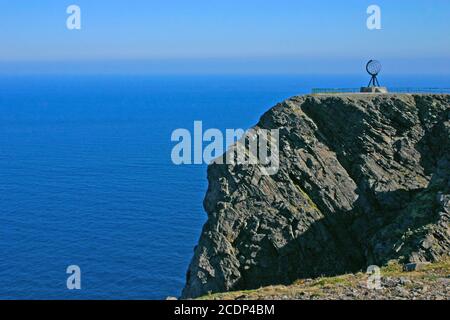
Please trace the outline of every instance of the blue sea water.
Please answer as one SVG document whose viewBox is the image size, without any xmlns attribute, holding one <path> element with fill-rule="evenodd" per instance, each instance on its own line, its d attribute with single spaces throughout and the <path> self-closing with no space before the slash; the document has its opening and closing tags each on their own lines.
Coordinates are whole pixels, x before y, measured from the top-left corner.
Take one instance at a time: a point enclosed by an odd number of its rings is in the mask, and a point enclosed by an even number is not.
<svg viewBox="0 0 450 320">
<path fill-rule="evenodd" d="M 168 296 L 178 296 L 184 284 L 186 271 L 206 216 L 201 205 L 207 186 L 205 165 L 175 166 L 170 157 L 173 144 L 170 139 L 172 131 L 178 128 L 193 130 L 194 120 L 203 120 L 203 128 L 247 128 L 255 124 L 263 113 L 276 103 L 293 95 L 310 92 L 312 87 L 357 87 L 367 82 L 367 77 L 342 76 L 42 76 L 0 76 L 0 299 L 163 299 Z M 409 77 L 385 77 L 390 86 L 450 87 L 450 77 Z M 81 290 L 67 290 L 66 285 L 66 267 L 77 264 L 81 269 Z"/>
</svg>

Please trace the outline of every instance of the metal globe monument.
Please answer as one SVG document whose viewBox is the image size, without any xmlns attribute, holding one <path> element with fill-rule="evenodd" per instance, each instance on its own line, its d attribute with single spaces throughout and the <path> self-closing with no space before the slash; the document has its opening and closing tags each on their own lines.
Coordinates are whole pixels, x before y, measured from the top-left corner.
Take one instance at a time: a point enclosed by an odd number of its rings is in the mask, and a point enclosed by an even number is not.
<svg viewBox="0 0 450 320">
<path fill-rule="evenodd" d="M 382 68 L 382 67 L 381 63 L 377 60 L 372 59 L 367 62 L 366 66 L 366 70 L 369 75 L 371 75 L 371 79 L 367 87 L 362 87 L 360 91 L 364 93 L 387 93 L 388 91 L 386 87 L 381 87 L 378 80 L 377 75 L 381 72 Z"/>
</svg>

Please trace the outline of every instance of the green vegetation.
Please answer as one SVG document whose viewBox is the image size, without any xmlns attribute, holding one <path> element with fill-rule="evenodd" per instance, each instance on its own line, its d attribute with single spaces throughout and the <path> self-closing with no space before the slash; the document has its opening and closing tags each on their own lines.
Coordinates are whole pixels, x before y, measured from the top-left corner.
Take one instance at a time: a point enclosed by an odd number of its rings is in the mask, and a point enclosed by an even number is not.
<svg viewBox="0 0 450 320">
<path fill-rule="evenodd" d="M 365 272 L 360 272 L 355 274 L 348 274 L 331 277 L 322 277 L 314 279 L 301 279 L 288 286 L 281 285 L 269 286 L 253 290 L 247 290 L 224 293 L 209 294 L 198 299 L 203 300 L 233 300 L 238 299 L 259 300 L 271 298 L 278 299 L 278 298 L 297 299 L 304 297 L 308 299 L 326 299 L 330 297 L 330 293 L 336 297 L 345 296 L 345 292 L 366 287 L 368 276 Z M 408 283 L 405 284 L 405 288 L 416 288 L 413 281 L 417 280 L 420 283 L 425 282 L 429 284 L 440 279 L 449 277 L 450 273 L 450 257 L 446 257 L 442 261 L 423 266 L 420 270 L 409 272 L 404 271 L 402 265 L 395 261 L 391 261 L 385 266 L 381 268 L 381 276 L 387 278 L 406 279 Z"/>
</svg>

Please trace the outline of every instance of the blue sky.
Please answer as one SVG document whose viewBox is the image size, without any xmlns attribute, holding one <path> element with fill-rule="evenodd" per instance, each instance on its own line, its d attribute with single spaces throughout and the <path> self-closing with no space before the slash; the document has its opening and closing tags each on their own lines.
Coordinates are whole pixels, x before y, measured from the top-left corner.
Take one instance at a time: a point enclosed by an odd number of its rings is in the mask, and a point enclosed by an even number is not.
<svg viewBox="0 0 450 320">
<path fill-rule="evenodd" d="M 380 59 L 391 73 L 450 73 L 450 0 L 348 0 L 344 1 L 324 0 L 309 1 L 303 0 L 165 0 L 76 0 L 70 1 L 52 0 L 20 0 L 10 1 L 0 0 L 0 72 L 16 70 L 92 71 L 107 72 L 116 70 L 122 72 L 192 72 L 219 73 L 223 72 L 252 73 L 349 73 L 359 72 L 361 63 L 370 58 Z M 66 7 L 72 4 L 80 5 L 82 13 L 82 30 L 71 31 L 66 28 Z M 369 31 L 366 27 L 366 8 L 373 3 L 382 8 L 382 30 Z"/>
</svg>

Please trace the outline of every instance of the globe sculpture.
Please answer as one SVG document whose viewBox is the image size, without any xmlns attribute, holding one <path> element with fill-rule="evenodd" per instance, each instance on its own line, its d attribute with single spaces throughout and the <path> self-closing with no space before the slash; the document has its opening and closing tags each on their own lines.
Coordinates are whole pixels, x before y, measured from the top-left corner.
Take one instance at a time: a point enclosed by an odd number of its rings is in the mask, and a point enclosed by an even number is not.
<svg viewBox="0 0 450 320">
<path fill-rule="evenodd" d="M 367 72 L 371 75 L 371 79 L 369 83 L 368 87 L 378 87 L 380 86 L 378 81 L 377 76 L 380 72 L 382 68 L 381 64 L 379 61 L 375 60 L 371 60 L 367 63 L 366 68 Z"/>
</svg>

